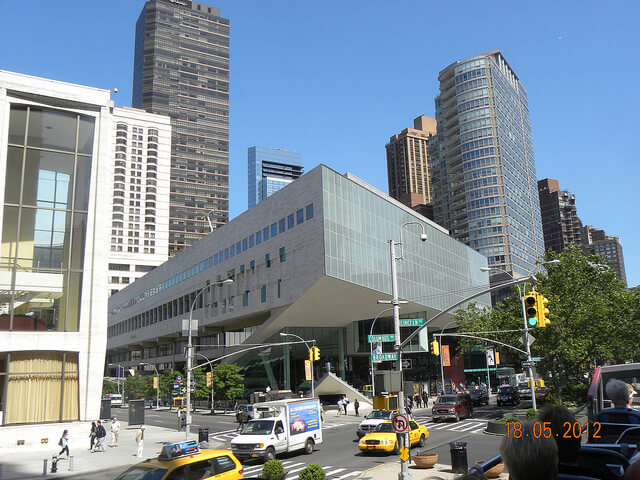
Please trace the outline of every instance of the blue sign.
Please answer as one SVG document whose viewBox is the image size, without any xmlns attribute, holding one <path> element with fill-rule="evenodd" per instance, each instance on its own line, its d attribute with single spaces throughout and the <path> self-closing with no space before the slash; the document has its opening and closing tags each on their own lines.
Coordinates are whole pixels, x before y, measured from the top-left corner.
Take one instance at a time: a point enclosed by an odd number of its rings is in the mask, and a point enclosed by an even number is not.
<svg viewBox="0 0 640 480">
<path fill-rule="evenodd" d="M 179 374 L 176 378 L 176 383 L 182 383 L 182 378 Z"/>
<path fill-rule="evenodd" d="M 291 435 L 294 435 L 318 429 L 320 428 L 320 419 L 317 401 L 309 401 L 307 402 L 296 403 L 290 405 L 289 414 L 289 423 Z"/>
</svg>

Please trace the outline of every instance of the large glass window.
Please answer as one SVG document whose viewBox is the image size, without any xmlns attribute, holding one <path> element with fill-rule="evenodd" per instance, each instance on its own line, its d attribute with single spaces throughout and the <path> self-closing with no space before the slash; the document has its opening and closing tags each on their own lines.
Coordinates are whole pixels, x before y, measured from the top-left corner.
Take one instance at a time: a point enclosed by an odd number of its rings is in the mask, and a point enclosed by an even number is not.
<svg viewBox="0 0 640 480">
<path fill-rule="evenodd" d="M 5 293 L 0 302 L 0 330 L 44 330 L 77 331 L 79 322 L 82 276 L 89 197 L 94 131 L 94 119 L 70 112 L 15 105 L 10 108 L 9 132 L 0 260 L 0 287 Z"/>
</svg>

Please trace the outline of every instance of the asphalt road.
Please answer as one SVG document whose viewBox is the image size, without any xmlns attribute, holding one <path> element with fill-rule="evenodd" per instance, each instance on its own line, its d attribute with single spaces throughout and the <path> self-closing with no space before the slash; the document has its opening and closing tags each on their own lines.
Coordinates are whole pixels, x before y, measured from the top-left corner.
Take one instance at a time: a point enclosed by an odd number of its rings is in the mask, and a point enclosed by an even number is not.
<svg viewBox="0 0 640 480">
<path fill-rule="evenodd" d="M 352 414 L 347 418 L 336 416 L 335 411 L 329 411 L 323 429 L 323 441 L 310 456 L 300 452 L 291 453 L 279 456 L 288 472 L 288 479 L 297 479 L 297 473 L 309 463 L 317 463 L 325 469 L 329 480 L 343 480 L 354 478 L 360 472 L 384 463 L 397 460 L 395 455 L 364 455 L 359 452 L 355 431 L 358 421 Z M 485 434 L 483 430 L 488 419 L 503 416 L 514 410 L 513 406 L 498 408 L 494 405 L 475 408 L 473 417 L 459 422 L 446 422 L 432 423 L 429 410 L 423 410 L 415 416 L 418 423 L 424 424 L 429 428 L 430 435 L 423 450 L 439 453 L 439 463 L 451 464 L 450 448 L 449 443 L 456 441 L 466 442 L 468 465 L 472 466 L 477 460 L 486 460 L 497 454 L 502 437 Z M 192 432 L 196 435 L 199 427 L 209 428 L 210 440 L 224 442 L 226 447 L 236 434 L 235 416 L 201 414 L 196 412 L 193 419 Z M 157 411 L 146 410 L 145 415 L 145 423 L 169 428 L 177 428 L 177 416 L 175 411 Z M 244 464 L 246 477 L 259 476 L 262 467 L 260 463 L 248 462 Z M 94 473 L 92 480 L 113 479 L 123 469 L 114 469 L 107 472 Z"/>
</svg>

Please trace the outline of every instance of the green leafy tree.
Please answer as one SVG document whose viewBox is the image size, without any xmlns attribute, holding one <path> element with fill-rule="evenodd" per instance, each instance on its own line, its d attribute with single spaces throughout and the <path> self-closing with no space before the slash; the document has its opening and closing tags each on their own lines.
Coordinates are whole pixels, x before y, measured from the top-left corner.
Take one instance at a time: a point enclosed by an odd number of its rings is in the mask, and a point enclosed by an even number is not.
<svg viewBox="0 0 640 480">
<path fill-rule="evenodd" d="M 552 385 L 556 397 L 561 401 L 566 385 L 571 385 L 570 393 L 582 394 L 588 380 L 586 375 L 593 364 L 620 363 L 637 356 L 637 346 L 640 342 L 640 291 L 626 289 L 624 283 L 617 279 L 613 270 L 607 267 L 599 256 L 583 256 L 578 247 L 570 247 L 559 254 L 548 252 L 547 261 L 558 259 L 560 264 L 548 266 L 548 273 L 536 274 L 536 290 L 549 300 L 549 305 L 551 325 L 545 328 L 534 328 L 532 332 L 536 339 L 531 348 L 533 356 L 543 357 L 536 370 Z M 499 331 L 499 333 L 478 334 L 493 339 L 524 349 L 518 339 L 522 334 L 523 322 L 521 301 L 517 294 L 506 300 L 492 311 L 486 311 L 472 305 L 456 312 L 459 331 L 481 332 L 486 331 Z M 459 342 L 464 351 L 468 351 L 478 341 L 469 339 Z"/>
<path fill-rule="evenodd" d="M 165 370 L 160 373 L 160 395 L 161 397 L 169 400 L 169 405 L 172 406 L 172 394 L 174 390 L 173 385 L 175 382 L 175 377 L 180 373 L 172 370 Z"/>
<path fill-rule="evenodd" d="M 105 397 L 109 394 L 113 393 L 117 393 L 117 383 L 110 381 L 106 379 L 103 379 L 102 396 Z"/>
<path fill-rule="evenodd" d="M 244 376 L 239 373 L 239 367 L 235 365 L 227 363 L 219 364 L 214 367 L 212 377 L 212 382 L 214 390 L 214 395 L 216 399 L 221 399 L 232 400 L 242 393 L 243 387 Z"/>
<path fill-rule="evenodd" d="M 155 390 L 153 390 L 152 377 L 150 376 L 133 375 L 125 377 L 124 386 L 124 392 L 129 400 L 145 397 L 146 398 L 155 398 Z M 150 391 L 153 391 L 153 395 L 150 395 Z"/>
</svg>

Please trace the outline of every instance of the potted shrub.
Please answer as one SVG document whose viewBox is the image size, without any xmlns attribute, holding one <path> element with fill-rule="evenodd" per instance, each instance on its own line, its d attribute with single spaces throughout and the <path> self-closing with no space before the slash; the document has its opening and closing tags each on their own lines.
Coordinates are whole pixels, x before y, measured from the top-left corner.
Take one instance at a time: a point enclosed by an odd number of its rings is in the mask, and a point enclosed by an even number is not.
<svg viewBox="0 0 640 480">
<path fill-rule="evenodd" d="M 411 456 L 415 464 L 420 468 L 432 468 L 438 460 L 438 454 L 436 453 L 425 451 L 420 451 L 415 454 Z"/>
<path fill-rule="evenodd" d="M 506 424 L 509 423 L 520 422 L 521 420 L 516 417 L 504 417 L 502 418 L 488 421 L 486 431 L 487 433 L 491 433 L 499 435 L 503 435 L 506 434 Z"/>
<path fill-rule="evenodd" d="M 311 464 L 306 467 L 299 473 L 298 480 L 326 480 L 326 475 L 323 469 L 317 464 Z"/>
<path fill-rule="evenodd" d="M 265 462 L 263 466 L 262 473 L 262 477 L 266 480 L 281 480 L 285 477 L 286 473 L 284 469 L 281 461 L 277 459 L 273 459 Z"/>
</svg>

